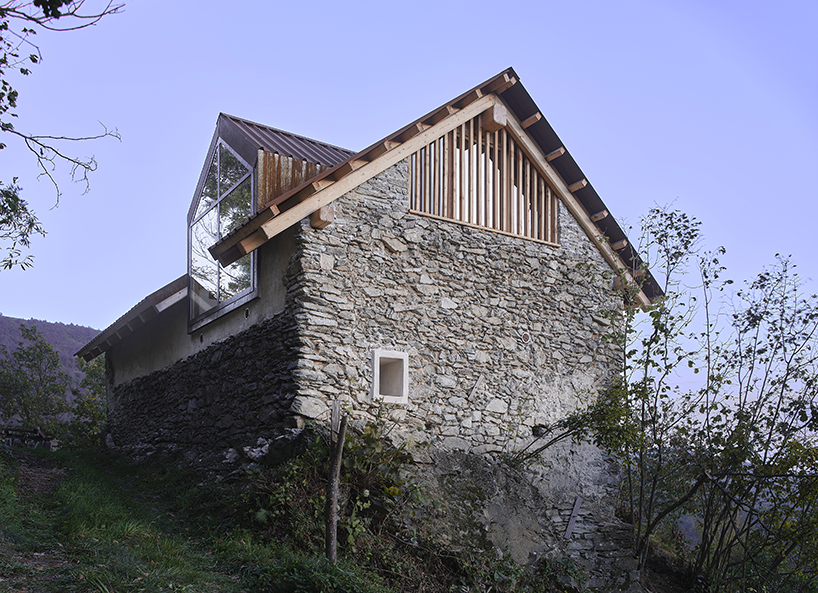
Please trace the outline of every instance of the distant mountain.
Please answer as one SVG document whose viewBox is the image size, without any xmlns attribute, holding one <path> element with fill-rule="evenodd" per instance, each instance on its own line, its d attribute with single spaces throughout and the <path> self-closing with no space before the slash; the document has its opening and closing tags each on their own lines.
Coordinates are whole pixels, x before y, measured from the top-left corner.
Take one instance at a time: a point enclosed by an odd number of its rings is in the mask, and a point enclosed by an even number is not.
<svg viewBox="0 0 818 593">
<path fill-rule="evenodd" d="M 0 313 L 0 346 L 5 345 L 9 351 L 16 349 L 22 340 L 20 329 L 21 324 L 36 327 L 39 331 L 58 353 L 64 370 L 71 377 L 71 387 L 78 387 L 84 375 L 78 368 L 74 354 L 76 352 L 98 334 L 99 330 L 83 326 L 31 319 L 27 320 L 4 316 Z"/>
</svg>

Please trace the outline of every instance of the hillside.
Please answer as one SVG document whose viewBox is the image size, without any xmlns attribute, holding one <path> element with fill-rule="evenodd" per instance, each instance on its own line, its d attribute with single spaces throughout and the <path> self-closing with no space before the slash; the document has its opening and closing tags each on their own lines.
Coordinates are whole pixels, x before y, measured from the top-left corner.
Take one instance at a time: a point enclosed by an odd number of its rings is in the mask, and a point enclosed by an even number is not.
<svg viewBox="0 0 818 593">
<path fill-rule="evenodd" d="M 71 387 L 78 387 L 84 375 L 78 368 L 74 353 L 98 334 L 99 330 L 83 326 L 31 319 L 27 320 L 4 316 L 0 313 L 0 346 L 4 346 L 10 351 L 16 348 L 22 340 L 20 325 L 35 326 L 39 331 L 58 353 L 64 370 L 71 378 Z"/>
</svg>

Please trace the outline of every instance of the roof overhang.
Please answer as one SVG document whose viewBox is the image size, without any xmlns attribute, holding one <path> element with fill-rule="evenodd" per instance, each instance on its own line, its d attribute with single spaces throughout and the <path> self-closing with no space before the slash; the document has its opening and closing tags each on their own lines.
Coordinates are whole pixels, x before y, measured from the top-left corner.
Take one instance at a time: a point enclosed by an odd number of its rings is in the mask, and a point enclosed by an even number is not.
<svg viewBox="0 0 818 593">
<path fill-rule="evenodd" d="M 633 283 L 638 274 L 641 289 L 635 300 L 644 308 L 663 295 L 661 289 L 616 221 L 519 80 L 513 69 L 509 68 L 392 134 L 280 196 L 249 220 L 210 248 L 210 254 L 224 266 L 232 263 L 307 216 L 329 204 L 361 183 L 410 155 L 433 140 L 497 104 L 505 105 L 509 113 L 507 128 L 518 143 L 524 148 L 610 265 L 626 283 Z"/>
<path fill-rule="evenodd" d="M 182 300 L 188 296 L 188 276 L 185 274 L 146 297 L 99 334 L 74 355 L 89 361 L 110 349 L 112 346 L 174 304 Z"/>
</svg>

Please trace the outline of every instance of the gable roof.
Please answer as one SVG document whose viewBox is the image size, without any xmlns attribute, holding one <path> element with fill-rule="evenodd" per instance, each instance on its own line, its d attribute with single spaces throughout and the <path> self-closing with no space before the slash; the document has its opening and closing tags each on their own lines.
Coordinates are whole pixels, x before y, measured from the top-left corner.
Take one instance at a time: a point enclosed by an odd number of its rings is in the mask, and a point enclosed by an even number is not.
<svg viewBox="0 0 818 593">
<path fill-rule="evenodd" d="M 220 137 L 252 168 L 256 162 L 259 149 L 293 159 L 317 164 L 327 168 L 332 167 L 354 154 L 353 151 L 289 132 L 220 112 L 217 120 L 216 127 L 200 178 L 196 194 L 189 208 L 188 215 L 188 223 L 196 213 L 199 193 L 217 142 Z"/>
<path fill-rule="evenodd" d="M 263 244 L 271 238 L 376 174 L 405 158 L 428 142 L 497 104 L 504 105 L 510 113 L 507 124 L 510 131 L 535 160 L 562 200 L 598 248 L 611 267 L 622 271 L 628 279 L 644 268 L 643 262 L 606 206 L 524 87 L 511 67 L 363 150 L 346 158 L 276 198 L 247 221 L 210 248 L 211 255 L 223 265 L 228 265 Z M 637 300 L 645 307 L 662 294 L 661 288 L 647 270 L 641 281 L 642 290 Z"/>
</svg>

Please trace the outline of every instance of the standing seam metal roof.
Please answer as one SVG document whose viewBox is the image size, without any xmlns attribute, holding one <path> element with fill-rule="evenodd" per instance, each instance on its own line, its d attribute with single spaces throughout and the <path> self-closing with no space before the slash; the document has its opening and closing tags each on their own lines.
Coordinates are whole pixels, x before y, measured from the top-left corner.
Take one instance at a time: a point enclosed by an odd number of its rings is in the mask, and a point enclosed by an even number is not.
<svg viewBox="0 0 818 593">
<path fill-rule="evenodd" d="M 220 114 L 232 121 L 247 138 L 266 151 L 331 167 L 341 162 L 356 153 L 343 148 L 247 120 L 226 114 Z"/>
</svg>

